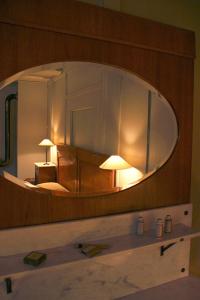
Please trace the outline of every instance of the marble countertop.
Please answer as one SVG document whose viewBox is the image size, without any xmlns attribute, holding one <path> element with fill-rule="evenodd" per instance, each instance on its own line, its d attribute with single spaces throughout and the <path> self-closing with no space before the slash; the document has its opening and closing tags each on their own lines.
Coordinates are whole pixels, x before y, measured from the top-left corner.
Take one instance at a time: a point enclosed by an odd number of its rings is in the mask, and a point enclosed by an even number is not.
<svg viewBox="0 0 200 300">
<path fill-rule="evenodd" d="M 184 278 L 172 281 L 168 283 L 160 285 L 160 286 L 148 289 L 120 298 L 117 299 L 119 300 L 167 300 L 171 299 L 192 300 L 199 300 L 200 298 L 200 278 L 189 276 Z"/>
<path fill-rule="evenodd" d="M 115 216 L 109 216 L 85 220 L 73 221 L 56 224 L 49 224 L 1 231 L 0 238 L 0 300 L 46 300 L 111 300 L 129 297 L 136 300 L 154 299 L 146 296 L 147 291 L 153 290 L 154 293 L 167 282 L 188 277 L 189 270 L 190 239 L 199 235 L 200 233 L 191 228 L 192 204 L 155 209 L 148 211 L 128 213 Z M 88 258 L 75 247 L 76 243 L 101 243 L 109 245 L 108 249 L 103 250 L 102 253 L 92 258 Z M 167 214 L 171 214 L 173 221 L 173 232 L 165 235 L 161 238 L 156 238 L 153 228 L 158 217 L 164 219 Z M 23 258 L 32 251 L 39 251 L 47 254 L 47 260 L 37 267 L 28 266 L 23 263 Z M 140 215 L 145 219 L 145 233 L 142 237 L 135 235 L 136 221 Z M 188 292 L 191 285 L 200 295 L 198 288 L 200 281 L 196 282 L 183 280 L 184 288 L 188 285 Z M 7 293 L 5 279 L 9 277 L 12 283 L 12 293 Z M 168 249 L 161 257 L 161 246 Z M 168 291 L 165 287 L 163 295 L 168 295 Z M 172 248 L 166 247 L 175 242 Z M 175 297 L 184 300 L 189 298 Z M 135 298 L 144 295 L 142 298 Z M 177 289 L 181 296 L 181 291 Z M 199 299 L 193 297 L 193 300 Z"/>
<path fill-rule="evenodd" d="M 199 236 L 200 234 L 199 232 L 189 227 L 182 224 L 178 224 L 174 226 L 172 233 L 164 234 L 162 238 L 156 238 L 153 231 L 147 232 L 142 236 L 137 236 L 133 234 L 114 237 L 91 242 L 93 243 L 101 243 L 106 244 L 110 247 L 102 251 L 98 256 L 111 255 L 118 252 L 131 250 L 135 248 L 151 246 L 156 244 L 160 246 L 167 243 L 165 242 L 178 242 L 181 240 L 194 237 Z M 37 267 L 30 266 L 23 263 L 23 258 L 29 253 L 22 253 L 14 255 L 4 256 L 0 256 L 0 277 L 6 276 L 10 274 L 14 274 L 22 272 L 26 272 L 35 271 L 39 269 L 52 267 L 58 265 L 76 262 L 89 259 L 78 249 L 73 245 L 65 246 L 47 249 L 42 249 L 39 251 L 47 254 L 47 260 Z"/>
</svg>

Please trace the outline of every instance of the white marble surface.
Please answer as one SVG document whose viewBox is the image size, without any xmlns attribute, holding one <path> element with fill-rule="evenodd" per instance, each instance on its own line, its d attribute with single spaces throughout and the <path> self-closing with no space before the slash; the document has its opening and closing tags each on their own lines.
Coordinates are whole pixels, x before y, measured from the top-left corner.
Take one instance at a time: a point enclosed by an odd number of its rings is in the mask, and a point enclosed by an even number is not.
<svg viewBox="0 0 200 300">
<path fill-rule="evenodd" d="M 96 241 L 94 243 L 99 243 L 108 245 L 108 248 L 103 250 L 98 256 L 104 256 L 112 254 L 119 254 L 123 255 L 124 251 L 133 250 L 137 248 L 144 248 L 151 247 L 155 244 L 157 248 L 162 246 L 167 247 L 171 243 L 175 242 L 175 245 L 172 247 L 176 247 L 177 243 L 181 243 L 185 240 L 190 240 L 191 237 L 199 236 L 200 232 L 196 231 L 193 229 L 182 224 L 178 224 L 173 226 L 173 233 L 164 234 L 162 238 L 156 238 L 154 231 L 147 232 L 144 236 L 139 236 L 132 234 L 131 235 L 119 236 Z M 47 254 L 47 260 L 37 267 L 37 269 L 50 267 L 82 260 L 87 259 L 86 256 L 81 253 L 81 250 L 76 248 L 75 245 L 67 245 L 69 246 L 58 247 L 56 248 L 42 249 L 39 251 Z M 23 259 L 28 253 L 20 253 L 20 254 L 5 256 L 0 256 L 0 277 L 5 276 L 10 274 L 33 270 L 33 266 L 26 265 L 23 263 Z M 167 250 L 163 255 L 167 255 L 168 249 Z"/>
<path fill-rule="evenodd" d="M 182 205 L 137 212 L 123 214 L 90 219 L 52 224 L 19 228 L 15 229 L 3 230 L 0 231 L 0 256 L 11 255 L 43 249 L 59 247 L 79 241 L 90 241 L 134 233 L 135 231 L 135 224 L 138 216 L 143 216 L 145 220 L 145 230 L 149 230 L 155 223 L 155 219 L 159 217 L 164 218 L 168 213 L 173 217 L 174 224 L 181 223 L 190 226 L 191 224 L 192 207 L 190 203 Z M 187 215 L 183 215 L 186 210 L 190 213 Z"/>
<path fill-rule="evenodd" d="M 126 247 L 126 243 L 120 236 L 135 233 L 135 222 L 138 216 L 143 216 L 145 220 L 145 231 L 153 227 L 155 219 L 159 217 L 164 218 L 167 214 L 171 214 L 175 224 L 180 223 L 191 226 L 191 204 L 177 206 L 164 208 L 93 219 L 30 227 L 0 231 L 0 269 L 5 268 L 6 273 L 3 272 L 0 277 L 0 299 L 5 300 L 9 299 L 16 300 L 61 300 L 65 299 L 86 300 L 107 300 L 116 299 L 152 287 L 183 277 L 188 275 L 189 264 L 190 244 L 190 240 L 185 240 L 168 249 L 163 256 L 160 256 L 160 244 L 156 243 L 148 246 L 142 244 L 140 248 L 130 248 L 130 241 L 128 242 L 129 248 Z M 23 269 L 17 273 L 15 269 L 9 269 L 9 265 L 12 266 L 12 256 L 25 254 L 31 251 L 46 249 L 52 252 L 52 256 L 60 258 L 59 254 L 54 253 L 55 247 L 68 247 L 75 242 L 92 241 L 100 240 L 110 238 L 118 241 L 117 251 L 108 250 L 107 255 L 102 255 L 89 259 L 67 259 L 60 264 L 55 265 L 45 265 L 41 268 Z M 4 277 L 12 277 L 13 285 L 13 293 L 7 295 L 5 291 Z M 6 256 L 7 262 L 3 267 L 4 256 Z M 183 214 L 186 209 L 190 213 L 187 215 Z M 185 268 L 185 272 L 181 272 L 181 268 Z"/>
<path fill-rule="evenodd" d="M 200 278 L 189 276 L 182 279 L 175 280 L 169 283 L 161 285 L 158 287 L 153 288 L 138 292 L 128 296 L 123 297 L 117 300 L 167 300 L 171 299 L 184 300 L 199 300 L 200 298 Z"/>
<path fill-rule="evenodd" d="M 5 285 L 2 277 L 0 281 L 0 300 L 10 299 L 15 300 L 42 300 L 46 299 L 51 300 L 61 300 L 65 299 L 88 300 L 116 299 L 126 295 L 135 293 L 141 290 L 161 284 L 188 275 L 188 257 L 189 251 L 188 242 L 184 241 L 169 249 L 167 255 L 160 257 L 160 248 L 154 245 L 147 249 L 145 248 L 140 248 L 113 254 L 61 265 L 46 269 L 42 269 L 31 272 L 27 272 L 16 274 L 9 274 L 13 282 L 13 293 L 9 295 L 5 294 Z M 180 269 L 186 267 L 186 272 L 182 273 Z"/>
</svg>

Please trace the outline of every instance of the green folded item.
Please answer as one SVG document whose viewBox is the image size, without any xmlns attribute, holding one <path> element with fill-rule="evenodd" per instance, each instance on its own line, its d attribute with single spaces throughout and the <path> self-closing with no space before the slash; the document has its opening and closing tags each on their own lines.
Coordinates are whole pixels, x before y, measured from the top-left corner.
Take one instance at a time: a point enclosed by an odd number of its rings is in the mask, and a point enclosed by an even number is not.
<svg viewBox="0 0 200 300">
<path fill-rule="evenodd" d="M 94 257 L 96 255 L 101 253 L 102 251 L 103 250 L 97 247 L 92 247 L 94 248 L 90 248 L 88 251 L 88 249 L 84 249 L 84 248 L 80 251 L 88 257 Z"/>
<path fill-rule="evenodd" d="M 36 252 L 32 252 L 30 253 L 26 256 L 25 256 L 23 260 L 25 264 L 28 264 L 33 266 L 37 266 L 41 264 L 42 262 L 46 260 L 47 256 L 45 253 Z"/>
<path fill-rule="evenodd" d="M 76 248 L 83 249 L 81 248 L 90 247 L 95 247 L 97 246 L 102 249 L 106 249 L 110 247 L 110 246 L 109 244 L 105 244 L 97 243 L 99 244 L 95 243 L 79 243 L 74 245 L 75 247 Z"/>
<path fill-rule="evenodd" d="M 82 253 L 88 257 L 92 257 L 98 254 L 99 254 L 105 249 L 109 248 L 109 245 L 107 244 L 101 244 L 79 243 L 80 244 L 76 244 L 75 247 L 80 249 Z"/>
</svg>

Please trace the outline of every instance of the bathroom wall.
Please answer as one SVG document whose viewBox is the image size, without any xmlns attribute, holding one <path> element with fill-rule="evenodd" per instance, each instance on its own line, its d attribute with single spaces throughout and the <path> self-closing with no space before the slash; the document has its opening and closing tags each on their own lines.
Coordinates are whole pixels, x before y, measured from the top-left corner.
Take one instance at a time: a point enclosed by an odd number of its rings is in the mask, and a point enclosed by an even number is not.
<svg viewBox="0 0 200 300">
<path fill-rule="evenodd" d="M 200 112 L 200 2 L 195 0 L 170 0 L 139 0 L 105 0 L 100 3 L 96 0 L 80 0 L 83 2 L 99 5 L 115 10 L 119 10 L 122 12 L 154 20 L 160 22 L 179 27 L 192 30 L 195 32 L 196 38 L 196 56 L 195 67 L 194 90 L 194 107 L 193 114 L 194 112 L 193 127 L 193 146 L 192 169 L 191 194 L 191 200 L 193 204 L 193 223 L 195 227 L 200 228 L 200 177 L 199 173 L 200 157 L 199 155 L 200 151 L 200 120 L 199 116 Z M 191 270 L 200 276 L 200 239 L 195 239 L 192 244 L 192 261 Z"/>
</svg>

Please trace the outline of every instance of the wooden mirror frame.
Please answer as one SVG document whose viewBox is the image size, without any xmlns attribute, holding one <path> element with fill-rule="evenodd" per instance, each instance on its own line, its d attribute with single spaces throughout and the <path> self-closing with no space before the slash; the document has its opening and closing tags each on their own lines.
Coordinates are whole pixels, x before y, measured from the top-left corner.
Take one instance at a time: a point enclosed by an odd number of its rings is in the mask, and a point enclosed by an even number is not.
<svg viewBox="0 0 200 300">
<path fill-rule="evenodd" d="M 11 197 L 14 187 L 10 186 L 9 191 L 5 191 L 4 182 L 0 180 L 0 228 L 5 228 L 105 215 L 172 205 L 176 205 L 189 202 L 190 194 L 191 160 L 192 141 L 193 79 L 195 50 L 194 33 L 190 31 L 173 27 L 137 17 L 132 16 L 72 0 L 52 2 L 47 0 L 39 1 L 29 0 L 28 2 L 24 0 L 15 1 L 5 0 L 1 3 L 0 20 L 0 82 L 18 72 L 32 67 L 59 61 L 87 61 L 106 64 L 124 69 L 137 75 L 155 87 L 169 102 L 173 108 L 177 118 L 179 131 L 179 139 L 172 155 L 168 161 L 154 174 L 134 187 L 115 194 L 84 198 L 72 198 L 54 197 L 50 199 L 43 195 L 39 195 L 36 202 L 31 199 L 32 192 L 28 191 L 28 201 L 24 201 L 25 192 L 20 190 L 18 196 Z"/>
</svg>

